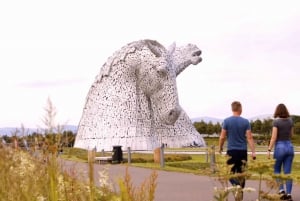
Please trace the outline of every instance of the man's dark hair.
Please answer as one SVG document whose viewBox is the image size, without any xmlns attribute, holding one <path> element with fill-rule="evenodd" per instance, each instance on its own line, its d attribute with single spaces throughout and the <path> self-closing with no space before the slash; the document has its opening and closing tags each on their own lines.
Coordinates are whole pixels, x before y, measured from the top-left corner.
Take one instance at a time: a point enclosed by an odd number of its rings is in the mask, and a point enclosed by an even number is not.
<svg viewBox="0 0 300 201">
<path fill-rule="evenodd" d="M 241 111 L 242 106 L 240 102 L 238 101 L 234 101 L 233 103 L 232 101 L 231 107 L 233 112 L 236 112 Z"/>
</svg>

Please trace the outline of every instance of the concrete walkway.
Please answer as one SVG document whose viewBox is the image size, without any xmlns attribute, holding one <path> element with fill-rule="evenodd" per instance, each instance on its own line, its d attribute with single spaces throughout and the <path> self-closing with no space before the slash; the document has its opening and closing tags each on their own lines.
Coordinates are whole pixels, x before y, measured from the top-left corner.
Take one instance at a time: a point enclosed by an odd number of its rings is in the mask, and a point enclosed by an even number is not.
<svg viewBox="0 0 300 201">
<path fill-rule="evenodd" d="M 155 194 L 155 201 L 213 201 L 213 191 L 214 187 L 219 186 L 219 183 L 213 179 L 207 176 L 200 176 L 188 173 L 169 172 L 160 170 L 156 173 L 158 173 L 156 193 Z M 118 190 L 118 184 L 117 186 L 118 179 L 123 178 L 125 174 L 127 165 L 122 164 L 114 165 L 105 165 L 95 164 L 95 181 L 98 181 L 99 176 L 98 172 L 104 169 L 108 170 L 111 180 L 114 184 Z M 133 182 L 136 186 L 141 184 L 145 179 L 149 178 L 153 170 L 144 168 L 140 168 L 129 166 L 128 165 L 128 169 Z M 75 170 L 80 173 L 85 173 L 88 169 L 87 163 L 78 163 L 67 161 L 64 162 L 64 167 Z M 256 201 L 258 193 L 257 191 L 255 192 L 248 192 L 244 193 L 244 201 Z M 294 201 L 300 201 L 300 185 L 294 185 L 293 192 L 293 197 Z M 246 181 L 246 187 L 252 187 L 256 189 L 258 188 L 258 181 L 251 181 Z M 232 201 L 234 200 L 232 196 L 230 196 L 228 201 Z M 263 189 L 267 191 L 265 184 L 263 184 Z"/>
</svg>

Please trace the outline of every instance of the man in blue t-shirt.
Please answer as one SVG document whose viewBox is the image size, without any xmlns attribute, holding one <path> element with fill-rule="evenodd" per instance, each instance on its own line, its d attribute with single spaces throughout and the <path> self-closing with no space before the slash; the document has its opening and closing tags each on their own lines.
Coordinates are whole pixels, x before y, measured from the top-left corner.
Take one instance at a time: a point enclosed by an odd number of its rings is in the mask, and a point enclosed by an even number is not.
<svg viewBox="0 0 300 201">
<path fill-rule="evenodd" d="M 248 120 L 240 116 L 242 112 L 242 106 L 240 102 L 234 101 L 231 105 L 233 115 L 227 118 L 223 121 L 222 128 L 219 140 L 219 152 L 222 153 L 223 149 L 223 145 L 227 136 L 227 154 L 230 158 L 226 161 L 228 165 L 233 165 L 231 169 L 231 173 L 242 173 L 245 167 L 247 160 L 247 141 L 249 145 L 252 153 L 252 158 L 254 159 L 256 158 L 255 153 L 254 143 L 252 135 L 251 128 L 250 124 Z M 245 179 L 242 177 L 238 179 L 236 178 L 230 179 L 231 185 L 240 185 L 243 189 L 245 186 Z"/>
</svg>

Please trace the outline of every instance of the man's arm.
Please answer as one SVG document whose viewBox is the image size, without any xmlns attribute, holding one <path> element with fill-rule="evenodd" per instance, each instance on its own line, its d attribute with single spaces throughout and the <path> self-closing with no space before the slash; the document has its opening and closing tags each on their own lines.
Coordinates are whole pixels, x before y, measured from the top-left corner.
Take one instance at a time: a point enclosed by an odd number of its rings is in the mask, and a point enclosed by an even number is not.
<svg viewBox="0 0 300 201">
<path fill-rule="evenodd" d="M 246 132 L 247 140 L 251 150 L 252 154 L 252 158 L 255 159 L 256 155 L 255 153 L 255 149 L 254 142 L 251 130 L 247 130 Z"/>
<path fill-rule="evenodd" d="M 224 129 L 222 129 L 220 134 L 219 141 L 219 153 L 222 153 L 223 149 L 223 146 L 226 139 L 227 133 L 228 132 Z"/>
</svg>

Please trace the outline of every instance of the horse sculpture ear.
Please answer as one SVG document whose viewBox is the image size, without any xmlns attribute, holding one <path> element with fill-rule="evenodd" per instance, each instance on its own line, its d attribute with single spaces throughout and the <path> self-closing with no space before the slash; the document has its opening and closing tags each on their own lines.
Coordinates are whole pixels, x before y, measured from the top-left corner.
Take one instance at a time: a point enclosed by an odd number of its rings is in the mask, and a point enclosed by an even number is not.
<svg viewBox="0 0 300 201">
<path fill-rule="evenodd" d="M 168 54 L 171 55 L 173 54 L 176 48 L 176 42 L 174 42 L 169 46 L 168 50 Z"/>
<path fill-rule="evenodd" d="M 147 46 L 153 54 L 157 57 L 161 57 L 162 55 L 162 54 L 157 46 L 158 42 L 150 40 L 145 40 L 145 41 L 147 45 Z"/>
</svg>

